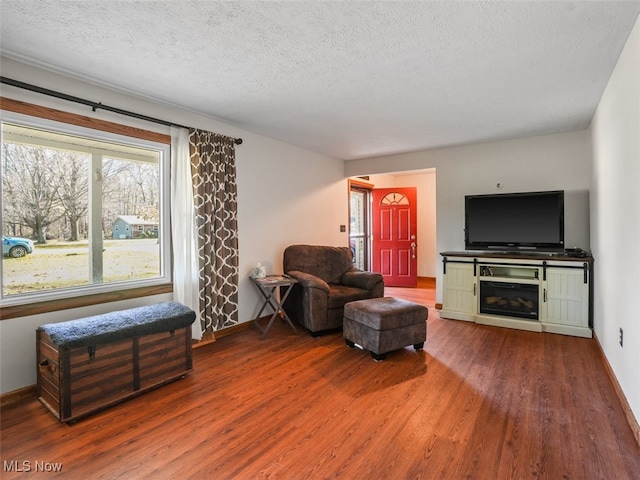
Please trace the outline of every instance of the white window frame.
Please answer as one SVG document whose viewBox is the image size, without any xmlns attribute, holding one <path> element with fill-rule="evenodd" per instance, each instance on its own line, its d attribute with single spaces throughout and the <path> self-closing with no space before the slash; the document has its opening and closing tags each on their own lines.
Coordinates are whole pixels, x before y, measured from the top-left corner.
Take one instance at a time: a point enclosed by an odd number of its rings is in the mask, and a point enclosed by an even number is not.
<svg viewBox="0 0 640 480">
<path fill-rule="evenodd" d="M 38 117 L 7 111 L 0 110 L 0 122 L 12 123 L 34 128 L 53 131 L 63 134 L 88 138 L 111 143 L 115 143 L 144 148 L 151 148 L 160 152 L 159 167 L 160 171 L 159 200 L 160 224 L 159 230 L 160 252 L 160 275 L 155 278 L 104 283 L 95 283 L 74 287 L 15 295 L 5 296 L 0 287 L 0 307 L 27 304 L 104 293 L 115 292 L 143 287 L 149 287 L 169 284 L 172 280 L 170 214 L 170 145 L 152 141 L 74 125 Z M 0 277 L 2 274 L 2 263 L 0 260 Z M 0 182 L 0 199 L 2 186 Z M 0 221 L 2 213 L 0 208 Z"/>
</svg>

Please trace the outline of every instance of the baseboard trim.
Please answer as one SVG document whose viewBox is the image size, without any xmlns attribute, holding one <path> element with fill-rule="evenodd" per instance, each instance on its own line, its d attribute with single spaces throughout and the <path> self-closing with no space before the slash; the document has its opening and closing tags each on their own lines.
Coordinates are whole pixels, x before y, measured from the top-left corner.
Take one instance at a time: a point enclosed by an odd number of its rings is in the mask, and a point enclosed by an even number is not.
<svg viewBox="0 0 640 480">
<path fill-rule="evenodd" d="M 36 398 L 37 392 L 36 385 L 32 385 L 25 387 L 0 395 L 0 409 L 3 409 L 19 403 L 22 403 L 26 400 L 31 400 Z"/>
<path fill-rule="evenodd" d="M 640 426 L 623 392 L 603 349 L 594 331 L 593 336 L 597 345 L 607 373 L 612 382 L 614 389 L 623 409 L 626 418 L 638 445 L 640 446 Z"/>
<path fill-rule="evenodd" d="M 191 348 L 198 348 L 214 343 L 216 340 L 247 329 L 250 328 L 252 322 L 245 322 L 220 330 L 216 331 L 213 333 L 203 335 L 202 339 L 198 341 L 194 341 Z"/>
<path fill-rule="evenodd" d="M 193 340 L 192 343 L 192 349 L 194 349 L 202 347 L 210 344 L 215 343 L 217 338 L 216 335 L 210 334 L 206 335 L 206 334 L 199 340 Z"/>
<path fill-rule="evenodd" d="M 436 278 L 434 277 L 417 277 L 417 284 L 418 288 L 435 288 L 436 284 Z"/>
<path fill-rule="evenodd" d="M 253 322 L 254 321 L 248 321 L 217 331 L 216 332 L 216 338 L 222 338 L 231 335 L 238 332 L 246 330 L 250 328 Z M 260 318 L 266 318 L 265 316 Z"/>
</svg>

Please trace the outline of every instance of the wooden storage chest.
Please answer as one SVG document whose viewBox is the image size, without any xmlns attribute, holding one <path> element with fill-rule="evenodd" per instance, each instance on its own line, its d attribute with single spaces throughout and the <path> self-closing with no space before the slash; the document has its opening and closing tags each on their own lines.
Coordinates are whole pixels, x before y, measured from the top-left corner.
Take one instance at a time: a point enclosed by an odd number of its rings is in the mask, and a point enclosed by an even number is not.
<svg viewBox="0 0 640 480">
<path fill-rule="evenodd" d="M 62 422 L 72 421 L 100 410 L 182 377 L 192 370 L 191 324 L 195 318 L 195 312 L 176 302 L 159 304 L 71 321 L 40 326 L 36 331 L 38 368 L 37 383 L 38 399 Z"/>
</svg>

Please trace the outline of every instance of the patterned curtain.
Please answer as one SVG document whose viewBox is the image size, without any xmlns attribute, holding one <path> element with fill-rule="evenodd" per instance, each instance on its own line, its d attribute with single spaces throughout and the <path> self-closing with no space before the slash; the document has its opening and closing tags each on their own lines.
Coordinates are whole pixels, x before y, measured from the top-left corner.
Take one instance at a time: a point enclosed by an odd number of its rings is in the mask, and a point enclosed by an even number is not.
<svg viewBox="0 0 640 480">
<path fill-rule="evenodd" d="M 193 179 L 198 239 L 200 315 L 204 336 L 211 335 L 215 331 L 238 323 L 238 251 L 237 228 L 237 196 L 235 154 L 235 144 L 232 138 L 196 129 L 189 129 L 189 149 Z"/>
</svg>

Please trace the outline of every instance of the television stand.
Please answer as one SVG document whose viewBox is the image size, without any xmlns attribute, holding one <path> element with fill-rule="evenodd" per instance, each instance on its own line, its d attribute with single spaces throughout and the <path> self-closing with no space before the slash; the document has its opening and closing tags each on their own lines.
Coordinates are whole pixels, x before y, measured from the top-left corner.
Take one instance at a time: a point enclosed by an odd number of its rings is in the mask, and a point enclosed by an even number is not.
<svg viewBox="0 0 640 480">
<path fill-rule="evenodd" d="M 578 258 L 562 252 L 502 252 L 488 251 L 484 252 L 443 252 L 444 294 L 440 317 L 475 322 L 481 324 L 520 329 L 530 331 L 555 333 L 592 338 L 591 306 L 593 257 L 589 256 Z"/>
</svg>

